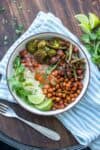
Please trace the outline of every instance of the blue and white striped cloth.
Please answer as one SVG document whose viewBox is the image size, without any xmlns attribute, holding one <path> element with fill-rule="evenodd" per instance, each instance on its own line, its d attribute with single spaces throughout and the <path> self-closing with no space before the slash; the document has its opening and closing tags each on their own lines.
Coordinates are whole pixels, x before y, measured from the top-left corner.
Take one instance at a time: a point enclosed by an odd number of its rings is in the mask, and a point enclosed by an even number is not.
<svg viewBox="0 0 100 150">
<path fill-rule="evenodd" d="M 75 107 L 68 111 L 62 114 L 56 116 L 63 124 L 74 136 L 79 143 L 85 147 L 88 145 L 92 150 L 100 150 L 100 73 L 96 66 L 91 62 L 90 57 L 90 56 L 84 47 L 83 48 L 85 49 L 88 59 L 89 59 L 90 67 L 91 74 L 89 87 L 84 97 Z M 6 68 L 8 60 L 8 59 L 10 55 L 17 45 L 27 37 L 34 34 L 44 32 L 56 32 L 61 33 L 68 37 L 70 37 L 75 41 L 78 43 L 80 41 L 66 28 L 65 28 L 60 20 L 52 14 L 50 13 L 47 14 L 42 12 L 39 12 L 36 18 L 33 22 L 32 24 L 26 32 L 17 40 L 7 52 L 5 56 L 3 58 L 0 63 L 0 73 L 2 74 L 2 78 L 0 84 L 0 98 L 13 102 L 15 102 L 13 98 L 9 92 L 6 81 L 6 75 L 5 77 L 6 72 Z M 81 149 L 81 148 L 82 147 L 78 148 Z"/>
</svg>

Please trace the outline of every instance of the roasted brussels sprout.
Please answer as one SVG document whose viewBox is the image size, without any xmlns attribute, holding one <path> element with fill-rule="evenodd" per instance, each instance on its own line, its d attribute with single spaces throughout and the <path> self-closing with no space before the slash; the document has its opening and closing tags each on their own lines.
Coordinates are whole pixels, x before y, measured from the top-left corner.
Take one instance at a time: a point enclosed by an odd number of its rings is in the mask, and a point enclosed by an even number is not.
<svg viewBox="0 0 100 150">
<path fill-rule="evenodd" d="M 34 57 L 39 63 L 43 63 L 44 59 L 46 58 L 47 54 L 43 49 L 41 49 L 37 50 L 34 54 Z"/>
<path fill-rule="evenodd" d="M 60 49 L 65 50 L 67 48 L 65 44 L 64 46 L 65 42 L 64 45 L 61 40 L 59 39 L 52 39 L 54 40 L 50 40 L 47 45 L 48 45 L 48 47 L 55 49 Z"/>
<path fill-rule="evenodd" d="M 51 57 L 56 55 L 56 50 L 52 49 L 51 49 L 47 51 L 48 56 Z"/>
<path fill-rule="evenodd" d="M 26 48 L 28 52 L 33 53 L 35 52 L 37 48 L 38 40 L 32 40 L 30 41 L 26 44 Z"/>
<path fill-rule="evenodd" d="M 47 42 L 45 41 L 47 40 L 41 40 L 38 44 L 38 48 L 41 49 L 39 48 L 44 48 L 45 47 Z"/>
<path fill-rule="evenodd" d="M 59 49 L 60 45 L 60 43 L 58 39 L 52 39 L 54 40 L 50 40 L 48 44 L 48 45 L 50 48 Z"/>
<path fill-rule="evenodd" d="M 44 48 L 47 53 L 50 49 L 51 48 L 47 46 Z"/>
</svg>

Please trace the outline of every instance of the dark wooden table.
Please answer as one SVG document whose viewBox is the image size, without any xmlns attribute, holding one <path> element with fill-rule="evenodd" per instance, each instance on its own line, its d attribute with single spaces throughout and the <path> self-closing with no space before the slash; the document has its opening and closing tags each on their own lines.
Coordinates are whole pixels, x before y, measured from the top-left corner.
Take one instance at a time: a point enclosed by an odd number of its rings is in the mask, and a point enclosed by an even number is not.
<svg viewBox="0 0 100 150">
<path fill-rule="evenodd" d="M 37 14 L 40 10 L 46 12 L 50 11 L 60 18 L 63 22 L 66 27 L 67 27 L 74 33 L 79 37 L 81 33 L 81 32 L 76 21 L 74 17 L 75 14 L 80 13 L 84 13 L 93 12 L 99 15 L 100 9 L 100 0 L 0 0 L 0 59 L 1 59 L 8 49 L 18 37 L 18 32 L 22 32 L 22 28 L 20 31 L 20 25 L 24 24 L 24 31 L 28 28 L 34 19 Z M 47 150 L 49 148 L 53 150 L 54 149 L 60 149 L 66 147 L 70 147 L 78 144 L 74 138 L 61 124 L 58 120 L 53 117 L 43 117 L 34 115 L 26 111 L 16 104 L 11 104 L 7 102 L 4 102 L 12 106 L 19 115 L 29 120 L 51 128 L 55 130 L 61 134 L 61 141 L 57 142 L 54 142 L 46 138 L 38 133 L 34 130 L 30 128 L 26 125 L 17 120 L 13 119 L 6 118 L 2 116 L 0 116 L 0 139 L 7 143 L 23 150 L 26 149 L 31 149 L 34 147 L 39 147 L 44 148 Z M 16 31 L 17 28 L 19 31 Z"/>
</svg>

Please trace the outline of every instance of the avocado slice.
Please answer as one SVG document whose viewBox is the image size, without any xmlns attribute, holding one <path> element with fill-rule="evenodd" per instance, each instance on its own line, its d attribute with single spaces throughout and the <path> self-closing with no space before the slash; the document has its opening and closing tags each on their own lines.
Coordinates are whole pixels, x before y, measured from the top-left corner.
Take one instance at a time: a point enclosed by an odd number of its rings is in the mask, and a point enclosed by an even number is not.
<svg viewBox="0 0 100 150">
<path fill-rule="evenodd" d="M 34 104 L 39 104 L 43 102 L 45 97 L 45 96 L 41 94 L 39 95 L 35 94 L 37 95 L 28 95 L 28 98 L 29 102 L 33 103 Z"/>
<path fill-rule="evenodd" d="M 42 111 L 47 111 L 51 110 L 51 108 L 53 104 L 52 100 L 47 98 L 40 104 L 36 105 L 35 104 L 35 108 L 36 108 Z"/>
</svg>

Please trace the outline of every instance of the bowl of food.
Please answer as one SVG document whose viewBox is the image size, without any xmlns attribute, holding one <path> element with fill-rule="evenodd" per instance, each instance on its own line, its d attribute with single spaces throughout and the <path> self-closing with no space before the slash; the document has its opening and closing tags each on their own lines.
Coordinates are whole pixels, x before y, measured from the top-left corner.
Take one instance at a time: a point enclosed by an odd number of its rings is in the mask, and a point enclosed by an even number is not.
<svg viewBox="0 0 100 150">
<path fill-rule="evenodd" d="M 11 93 L 14 98 L 22 107 L 31 112 L 36 114 L 43 115 L 48 115 L 46 116 L 58 114 L 66 111 L 73 107 L 77 103 L 81 100 L 85 93 L 89 83 L 89 65 L 88 60 L 83 49 L 76 43 L 72 39 L 68 38 L 63 35 L 56 33 L 42 33 L 27 38 L 23 41 L 15 48 L 8 61 L 7 69 L 6 73 L 8 86 Z"/>
</svg>

